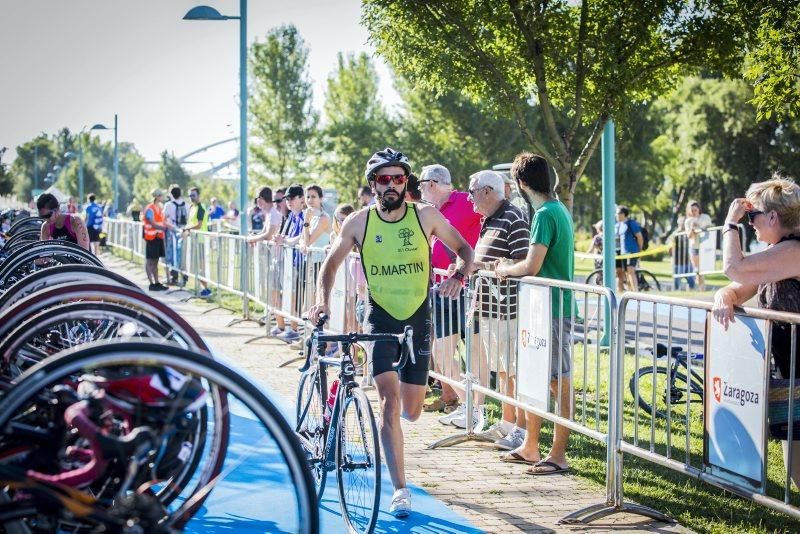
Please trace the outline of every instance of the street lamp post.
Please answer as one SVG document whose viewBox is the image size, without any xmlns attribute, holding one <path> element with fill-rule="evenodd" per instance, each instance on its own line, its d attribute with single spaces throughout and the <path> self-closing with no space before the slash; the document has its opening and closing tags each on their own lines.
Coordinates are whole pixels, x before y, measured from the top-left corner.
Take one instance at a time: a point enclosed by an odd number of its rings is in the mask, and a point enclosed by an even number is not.
<svg viewBox="0 0 800 534">
<path fill-rule="evenodd" d="M 118 212 L 119 183 L 118 174 L 119 169 L 118 146 L 118 116 L 116 113 L 114 116 L 114 173 L 112 185 L 113 193 L 112 206 L 116 215 Z M 89 129 L 92 130 L 107 130 L 111 129 L 102 124 L 96 124 Z"/>
<path fill-rule="evenodd" d="M 247 81 L 247 0 L 240 0 L 240 16 L 226 16 L 221 14 L 214 8 L 207 6 L 197 6 L 188 11 L 182 19 L 187 20 L 239 20 L 240 26 L 239 44 L 240 102 L 240 186 L 239 190 L 240 234 L 243 240 L 247 235 L 248 182 L 247 165 L 248 158 L 247 127 L 248 104 Z M 244 295 L 243 300 L 243 313 L 245 320 L 249 320 L 249 309 L 247 293 L 248 265 L 247 261 L 248 251 L 247 245 L 242 240 L 241 263 L 241 288 Z"/>
</svg>

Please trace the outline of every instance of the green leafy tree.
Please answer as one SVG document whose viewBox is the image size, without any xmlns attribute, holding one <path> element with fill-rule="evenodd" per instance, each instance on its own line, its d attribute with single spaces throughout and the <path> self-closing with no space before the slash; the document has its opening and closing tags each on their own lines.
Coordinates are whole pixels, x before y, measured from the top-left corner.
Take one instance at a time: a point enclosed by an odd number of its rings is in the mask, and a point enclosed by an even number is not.
<svg viewBox="0 0 800 534">
<path fill-rule="evenodd" d="M 251 48 L 252 81 L 250 91 L 252 95 L 251 114 L 251 132 L 257 141 L 251 144 L 250 149 L 255 163 L 263 168 L 263 177 L 272 182 L 287 183 L 306 171 L 309 141 L 315 133 L 317 115 L 312 106 L 312 85 L 308 76 L 308 49 L 295 27 L 290 25 L 276 28 L 268 33 L 265 41 L 254 43 Z"/>
<path fill-rule="evenodd" d="M 336 70 L 329 76 L 323 109 L 324 125 L 319 132 L 321 141 L 320 167 L 322 181 L 337 187 L 341 199 L 355 200 L 359 186 L 364 183 L 363 173 L 365 162 L 374 151 L 392 144 L 390 140 L 394 133 L 395 126 L 389 118 L 378 95 L 378 77 L 373 64 L 365 53 L 345 56 L 340 53 Z"/>
<path fill-rule="evenodd" d="M 13 176 L 10 172 L 8 165 L 2 162 L 2 158 L 6 149 L 4 148 L 0 148 L 0 195 L 8 195 L 13 193 L 14 185 L 14 181 Z"/>
<path fill-rule="evenodd" d="M 165 196 L 164 201 L 169 200 L 167 199 L 169 185 L 176 184 L 186 191 L 191 181 L 191 177 L 182 166 L 175 155 L 165 150 L 160 155 L 161 160 L 157 169 L 151 173 L 139 173 L 134 184 L 134 196 L 141 201 L 148 202 L 152 199 L 150 195 L 152 190 L 156 188 L 161 189 Z"/>
<path fill-rule="evenodd" d="M 776 0 L 769 2 L 755 2 L 748 19 L 758 21 L 750 40 L 750 49 L 745 70 L 745 76 L 754 86 L 754 101 L 760 118 L 780 118 L 797 119 L 800 115 L 800 4 L 795 0 Z"/>
<path fill-rule="evenodd" d="M 513 118 L 524 135 L 529 149 L 540 153 L 552 163 L 560 176 L 559 196 L 571 206 L 574 191 L 600 141 L 604 125 L 612 116 L 619 120 L 635 105 L 654 99 L 672 87 L 680 73 L 703 67 L 731 73 L 740 65 L 742 36 L 740 20 L 725 3 L 689 2 L 674 0 L 635 2 L 624 0 L 573 1 L 513 0 L 502 2 L 483 0 L 444 0 L 437 2 L 418 2 L 410 0 L 365 0 L 361 19 L 378 50 L 403 77 L 439 93 L 456 90 L 475 101 L 482 101 L 499 116 Z M 543 135 L 539 136 L 528 120 L 527 109 L 532 102 L 538 105 Z"/>
</svg>

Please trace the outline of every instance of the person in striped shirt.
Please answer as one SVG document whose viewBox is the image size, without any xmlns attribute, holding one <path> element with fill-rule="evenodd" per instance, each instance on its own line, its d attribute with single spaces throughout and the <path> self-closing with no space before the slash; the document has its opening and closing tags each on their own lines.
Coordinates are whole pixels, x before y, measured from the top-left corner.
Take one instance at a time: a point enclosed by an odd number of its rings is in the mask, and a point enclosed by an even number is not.
<svg viewBox="0 0 800 534">
<path fill-rule="evenodd" d="M 486 170 L 471 175 L 469 191 L 475 210 L 484 217 L 475 250 L 475 269 L 493 270 L 496 260 L 520 261 L 526 257 L 530 242 L 530 233 L 527 221 L 522 211 L 505 199 L 505 185 L 502 177 L 496 171 Z M 515 378 L 517 323 L 517 283 L 488 278 L 479 278 L 477 283 L 478 299 L 475 312 L 479 318 L 479 331 L 485 353 L 480 359 L 480 377 L 489 377 L 489 370 L 497 372 L 499 388 L 503 394 L 515 397 Z M 482 434 L 486 437 L 492 438 L 499 447 L 512 450 L 522 445 L 525 437 L 525 412 L 511 405 L 503 403 L 503 419 Z"/>
</svg>

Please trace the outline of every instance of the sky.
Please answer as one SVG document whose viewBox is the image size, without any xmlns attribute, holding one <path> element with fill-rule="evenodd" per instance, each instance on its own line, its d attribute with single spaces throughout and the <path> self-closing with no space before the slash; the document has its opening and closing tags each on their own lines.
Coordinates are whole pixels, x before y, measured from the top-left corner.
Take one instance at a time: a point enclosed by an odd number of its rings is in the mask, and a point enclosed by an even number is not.
<svg viewBox="0 0 800 534">
<path fill-rule="evenodd" d="M 9 147 L 3 162 L 13 161 L 15 147 L 42 132 L 50 134 L 65 126 L 76 132 L 100 122 L 111 128 L 115 112 L 119 117 L 119 140 L 134 143 L 147 160 L 157 160 L 164 149 L 180 156 L 214 142 L 238 135 L 239 47 L 239 21 L 182 21 L 183 14 L 196 5 L 210 5 L 225 15 L 238 16 L 239 0 L 0 0 L 0 147 Z M 327 77 L 335 69 L 337 52 L 366 52 L 374 56 L 366 30 L 360 26 L 360 0 L 249 0 L 248 5 L 248 41 L 263 40 L 269 29 L 284 24 L 294 24 L 309 48 L 309 74 L 314 86 L 314 107 L 321 109 Z M 381 83 L 379 94 L 388 108 L 399 106 L 399 97 L 393 89 L 389 70 L 379 58 L 375 58 Z M 225 154 L 214 154 L 211 158 L 235 157 L 236 147 L 229 144 Z M 113 132 L 98 132 L 111 140 Z"/>
</svg>

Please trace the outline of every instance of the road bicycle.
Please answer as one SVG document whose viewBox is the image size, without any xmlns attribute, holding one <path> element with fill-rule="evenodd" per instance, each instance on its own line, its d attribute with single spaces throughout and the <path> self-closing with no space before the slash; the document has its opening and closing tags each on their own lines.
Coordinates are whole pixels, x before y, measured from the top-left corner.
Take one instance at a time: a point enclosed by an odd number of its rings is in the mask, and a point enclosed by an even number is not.
<svg viewBox="0 0 800 534">
<path fill-rule="evenodd" d="M 301 375 L 298 389 L 296 410 L 297 422 L 295 431 L 307 453 L 316 485 L 318 498 L 322 497 L 328 472 L 336 470 L 340 507 L 349 533 L 371 533 L 375 527 L 379 507 L 381 470 L 379 437 L 373 412 L 369 401 L 355 379 L 357 367 L 352 353 L 354 345 L 361 342 L 394 341 L 400 345 L 400 359 L 392 365 L 395 370 L 401 369 L 409 359 L 415 361 L 412 342 L 413 330 L 408 325 L 402 334 L 361 334 L 325 335 L 322 326 L 327 318 L 323 318 L 313 330 L 306 344 L 306 362 L 300 369 Z M 327 342 L 342 344 L 341 356 L 324 356 Z M 338 377 L 328 390 L 327 375 L 328 368 L 338 369 Z"/>
<path fill-rule="evenodd" d="M 693 402 L 702 404 L 704 396 L 704 383 L 702 375 L 690 368 L 690 361 L 703 361 L 703 353 L 690 353 L 677 346 L 672 348 L 669 366 L 649 366 L 639 368 L 631 377 L 629 384 L 630 391 L 637 403 L 646 413 L 663 418 L 667 418 L 667 413 L 674 411 L 678 414 L 686 414 Z M 658 343 L 656 347 L 656 357 L 660 359 L 667 356 L 668 350 L 666 345 Z"/>
<path fill-rule="evenodd" d="M 661 291 L 661 287 L 660 283 L 652 273 L 643 269 L 636 268 L 635 271 L 638 282 L 638 291 L 645 292 L 653 290 L 656 291 Z M 602 268 L 592 271 L 586 278 L 585 283 L 591 285 L 603 285 L 603 269 Z M 626 284 L 627 286 L 627 280 L 625 280 Z"/>
</svg>

